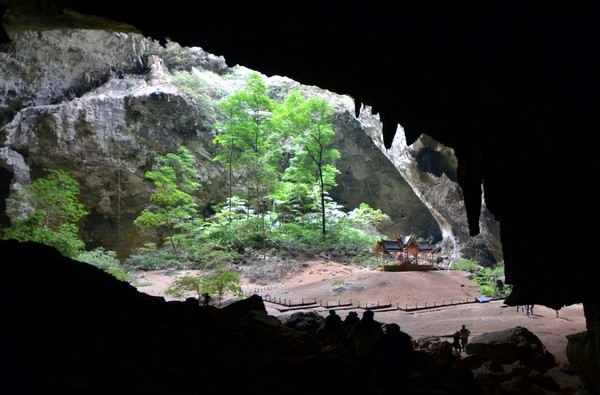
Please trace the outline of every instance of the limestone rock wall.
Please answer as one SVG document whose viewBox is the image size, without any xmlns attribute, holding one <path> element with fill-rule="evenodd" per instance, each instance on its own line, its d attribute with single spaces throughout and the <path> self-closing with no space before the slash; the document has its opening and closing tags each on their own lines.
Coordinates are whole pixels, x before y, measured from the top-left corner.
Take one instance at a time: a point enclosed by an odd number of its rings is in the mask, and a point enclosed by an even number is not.
<svg viewBox="0 0 600 395">
<path fill-rule="evenodd" d="M 82 237 L 89 247 L 103 246 L 117 251 L 123 257 L 146 241 L 133 227 L 133 220 L 147 204 L 152 184 L 143 177 L 156 155 L 173 152 L 183 144 L 197 156 L 202 186 L 197 195 L 201 207 L 206 210 L 224 198 L 226 183 L 223 168 L 212 160 L 214 153 L 212 124 L 217 120 L 216 101 L 242 87 L 250 70 L 240 66 L 228 67 L 223 58 L 209 54 L 198 48 L 187 48 L 170 41 L 164 46 L 137 33 L 119 33 L 90 29 L 60 30 L 11 32 L 11 47 L 0 54 L 3 64 L 0 70 L 0 136 L 2 143 L 0 154 L 0 182 L 10 194 L 41 174 L 45 167 L 65 169 L 81 184 L 82 200 L 90 212 L 82 225 Z M 342 172 L 332 193 L 332 198 L 352 210 L 363 201 L 387 213 L 392 219 L 379 229 L 389 237 L 412 233 L 443 242 L 444 254 L 453 257 L 470 242 L 460 190 L 452 173 L 454 166 L 452 152 L 431 141 L 417 147 L 386 151 L 376 136 L 381 136 L 381 126 L 377 117 L 363 111 L 358 119 L 354 115 L 354 103 L 351 98 L 311 86 L 304 86 L 285 77 L 264 76 L 273 99 L 281 99 L 292 89 L 328 100 L 335 110 L 334 127 L 337 133 L 334 143 L 343 155 L 337 166 Z M 169 76 L 174 71 L 192 69 L 202 77 L 204 91 L 194 99 L 174 86 Z M 497 233 L 490 227 L 490 238 L 483 238 L 470 253 L 488 260 L 496 257 Z M 437 175 L 425 166 L 427 149 L 445 166 L 445 173 Z M 9 197 L 1 220 L 4 226 L 19 213 Z"/>
<path fill-rule="evenodd" d="M 487 209 L 484 202 L 480 218 L 480 234 L 474 237 L 469 236 L 469 230 L 462 191 L 458 184 L 456 169 L 457 165 L 453 150 L 425 135 L 421 135 L 414 144 L 407 145 L 403 132 L 397 132 L 389 150 L 385 148 L 381 131 L 382 125 L 378 118 L 373 116 L 370 107 L 366 106 L 361 109 L 359 119 L 363 125 L 363 129 L 377 147 L 385 156 L 432 215 L 440 229 L 442 254 L 451 262 L 460 257 L 478 260 L 483 266 L 502 260 L 502 249 L 499 239 L 499 226 Z"/>
</svg>

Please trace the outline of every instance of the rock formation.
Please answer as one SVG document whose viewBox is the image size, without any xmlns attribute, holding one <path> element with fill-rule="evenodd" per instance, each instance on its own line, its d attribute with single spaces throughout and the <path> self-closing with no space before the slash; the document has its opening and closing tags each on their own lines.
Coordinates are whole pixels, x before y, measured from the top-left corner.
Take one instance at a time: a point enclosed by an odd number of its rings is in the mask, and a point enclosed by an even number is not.
<svg viewBox="0 0 600 395">
<path fill-rule="evenodd" d="M 7 62 L 0 72 L 3 78 L 0 119 L 7 119 L 0 127 L 5 146 L 0 153 L 0 163 L 5 171 L 2 183 L 12 193 L 40 174 L 44 168 L 59 168 L 68 172 L 80 183 L 82 200 L 90 213 L 82 224 L 83 238 L 89 247 L 100 246 L 117 251 L 122 258 L 147 241 L 134 227 L 133 221 L 147 204 L 152 184 L 143 177 L 157 155 L 175 151 L 183 144 L 197 156 L 202 186 L 197 195 L 200 211 L 209 212 L 212 204 L 224 201 L 225 179 L 223 167 L 212 160 L 215 154 L 213 125 L 218 118 L 217 101 L 243 85 L 250 70 L 242 66 L 228 67 L 223 58 L 207 53 L 198 47 L 184 48 L 170 40 L 163 46 L 153 39 L 144 37 L 130 27 L 118 33 L 97 29 L 44 30 L 37 34 L 32 26 L 23 27 L 18 23 L 28 19 L 16 8 L 9 11 L 6 19 L 11 51 L 3 53 Z M 462 196 L 457 180 L 454 153 L 425 136 L 409 149 L 404 141 L 387 152 L 381 141 L 382 124 L 378 116 L 364 110 L 355 118 L 352 98 L 312 86 L 306 86 L 285 77 L 264 77 L 270 95 L 278 101 L 293 90 L 328 101 L 334 110 L 335 147 L 343 153 L 337 165 L 341 172 L 331 197 L 349 209 L 354 209 L 363 201 L 391 216 L 391 221 L 382 225 L 380 231 L 392 238 L 413 233 L 440 243 L 441 254 L 453 261 L 460 257 L 476 259 L 484 265 L 502 260 L 498 230 L 493 221 L 482 222 L 482 228 L 488 231 L 485 237 L 470 238 Z M 172 74 L 181 71 L 192 73 L 202 82 L 201 92 L 191 95 L 173 83 Z M 8 195 L 2 222 L 5 226 L 21 214 Z M 87 17 L 61 13 L 83 25 Z M 393 159 L 404 154 L 402 162 Z M 41 62 L 44 68 L 34 67 Z"/>
</svg>

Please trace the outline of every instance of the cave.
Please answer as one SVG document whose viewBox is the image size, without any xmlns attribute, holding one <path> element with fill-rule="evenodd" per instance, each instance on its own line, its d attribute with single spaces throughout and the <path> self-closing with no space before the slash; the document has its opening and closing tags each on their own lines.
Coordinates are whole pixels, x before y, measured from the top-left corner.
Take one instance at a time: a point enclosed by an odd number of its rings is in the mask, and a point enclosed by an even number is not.
<svg viewBox="0 0 600 395">
<path fill-rule="evenodd" d="M 285 75 L 304 84 L 314 85 L 354 97 L 357 109 L 366 104 L 381 116 L 385 145 L 389 147 L 400 124 L 410 145 L 423 132 L 455 150 L 458 162 L 458 180 L 464 194 L 471 236 L 477 235 L 482 198 L 501 227 L 501 238 L 506 271 L 506 283 L 513 285 L 513 293 L 505 302 L 510 305 L 538 304 L 557 309 L 575 303 L 583 303 L 588 332 L 572 346 L 572 362 L 589 392 L 599 393 L 600 385 L 597 363 L 600 350 L 600 308 L 591 227 L 597 202 L 593 179 L 597 166 L 592 150 L 599 121 L 594 109 L 597 102 L 599 58 L 597 13 L 575 2 L 548 1 L 543 4 L 497 2 L 481 4 L 446 2 L 389 2 L 385 5 L 368 5 L 362 2 L 245 3 L 213 2 L 200 5 L 180 0 L 153 7 L 143 2 L 104 1 L 82 2 L 63 0 L 52 2 L 27 2 L 40 9 L 65 6 L 78 12 L 126 22 L 159 41 L 171 39 L 183 45 L 199 46 L 212 53 L 224 56 L 230 64 L 241 64 L 269 75 Z M 17 1 L 0 1 L 3 8 Z"/>
</svg>

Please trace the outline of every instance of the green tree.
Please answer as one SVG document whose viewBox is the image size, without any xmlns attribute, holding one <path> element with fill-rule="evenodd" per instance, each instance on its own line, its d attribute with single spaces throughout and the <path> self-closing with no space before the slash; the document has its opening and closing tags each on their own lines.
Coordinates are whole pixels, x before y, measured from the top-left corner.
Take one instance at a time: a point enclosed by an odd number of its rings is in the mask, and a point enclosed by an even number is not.
<svg viewBox="0 0 600 395">
<path fill-rule="evenodd" d="M 216 145 L 220 146 L 220 151 L 213 160 L 226 164 L 228 170 L 229 192 L 229 200 L 233 198 L 235 187 L 234 178 L 241 180 L 243 189 L 239 190 L 248 200 L 253 209 L 257 212 L 264 208 L 263 199 L 273 187 L 273 180 L 277 180 L 277 173 L 270 159 L 273 157 L 273 147 L 269 145 L 270 123 L 271 112 L 274 105 L 268 96 L 266 86 L 260 74 L 256 73 L 250 73 L 242 91 L 237 92 L 223 100 L 219 105 L 219 110 L 224 118 L 214 126 L 218 132 L 213 141 Z M 234 171 L 238 171 L 238 176 L 234 177 Z"/>
<path fill-rule="evenodd" d="M 310 185 L 302 183 L 286 181 L 279 182 L 277 190 L 272 193 L 273 203 L 273 209 L 277 215 L 277 219 L 280 224 L 295 222 L 300 223 L 304 219 L 303 214 L 310 210 L 312 198 L 312 189 Z"/>
<path fill-rule="evenodd" d="M 174 239 L 177 228 L 192 220 L 197 214 L 197 206 L 191 193 L 200 188 L 200 183 L 196 181 L 199 177 L 199 172 L 195 169 L 196 160 L 186 147 L 180 147 L 177 154 L 171 153 L 161 156 L 157 156 L 155 160 L 159 169 L 145 172 L 145 177 L 151 180 L 155 185 L 155 189 L 150 198 L 150 205 L 144 209 L 134 222 L 135 225 L 143 229 L 153 228 L 163 232 L 169 239 L 174 251 L 178 254 Z"/>
<path fill-rule="evenodd" d="M 349 212 L 347 217 L 345 220 L 349 222 L 351 225 L 359 227 L 364 226 L 366 227 L 371 226 L 376 227 L 380 225 L 383 221 L 390 220 L 389 216 L 378 209 L 374 209 L 366 203 L 359 203 L 359 207 Z"/>
<path fill-rule="evenodd" d="M 241 279 L 238 273 L 226 269 L 223 265 L 219 265 L 212 274 L 207 275 L 204 279 L 205 292 L 218 295 L 219 303 L 221 303 L 223 297 L 226 292 L 230 292 L 239 298 L 243 296 L 243 292 L 241 286 Z"/>
<path fill-rule="evenodd" d="M 274 151 L 281 150 L 270 143 L 271 130 L 270 121 L 274 105 L 267 93 L 265 82 L 259 73 L 251 72 L 247 78 L 243 90 L 228 97 L 220 103 L 219 108 L 223 116 L 223 120 L 216 124 L 217 133 L 213 142 L 221 147 L 221 151 L 215 156 L 215 160 L 226 164 L 228 170 L 229 190 L 230 203 L 236 186 L 238 195 L 247 200 L 250 208 L 247 214 L 254 213 L 255 218 L 247 217 L 255 227 L 257 232 L 260 232 L 263 246 L 265 246 L 267 227 L 265 215 L 272 202 L 269 196 L 272 191 L 276 189 L 279 177 L 274 159 L 278 157 Z M 236 177 L 240 185 L 234 185 L 234 170 Z"/>
<path fill-rule="evenodd" d="M 185 292 L 192 292 L 196 294 L 199 301 L 201 296 L 204 292 L 204 274 L 200 274 L 195 276 L 189 275 L 182 276 L 178 278 L 165 290 L 165 294 L 170 295 L 176 297 L 182 297 Z"/>
<path fill-rule="evenodd" d="M 166 294 L 181 298 L 185 292 L 194 292 L 197 296 L 200 303 L 201 296 L 205 293 L 218 295 L 220 304 L 226 292 L 230 292 L 237 297 L 243 297 L 243 292 L 241 286 L 241 277 L 236 273 L 226 269 L 223 265 L 219 265 L 213 272 L 208 274 L 202 273 L 194 276 L 188 275 L 180 277 L 171 284 L 165 291 Z"/>
<path fill-rule="evenodd" d="M 134 279 L 130 275 L 123 270 L 118 259 L 115 251 L 107 250 L 102 247 L 99 247 L 93 250 L 82 252 L 75 257 L 76 260 L 92 265 L 112 275 L 119 280 L 130 282 Z"/>
<path fill-rule="evenodd" d="M 33 241 L 56 247 L 64 256 L 73 257 L 83 250 L 85 245 L 78 237 L 79 228 L 77 222 L 89 213 L 83 204 L 79 202 L 79 184 L 65 170 L 43 169 L 48 176 L 37 179 L 17 193 L 14 199 L 27 209 L 27 213 L 21 218 L 17 219 L 11 227 L 4 230 L 4 238 Z"/>
<path fill-rule="evenodd" d="M 335 166 L 335 161 L 341 157 L 338 150 L 331 147 L 333 137 L 335 133 L 332 127 L 332 119 L 333 111 L 327 101 L 314 98 L 305 99 L 298 93 L 294 93 L 287 96 L 282 106 L 283 115 L 280 119 L 288 121 L 277 123 L 280 128 L 287 129 L 291 140 L 292 155 L 289 166 L 285 172 L 285 179 L 310 185 L 316 187 L 321 216 L 322 234 L 326 235 L 326 194 L 328 189 L 336 185 L 335 179 L 339 171 Z"/>
</svg>

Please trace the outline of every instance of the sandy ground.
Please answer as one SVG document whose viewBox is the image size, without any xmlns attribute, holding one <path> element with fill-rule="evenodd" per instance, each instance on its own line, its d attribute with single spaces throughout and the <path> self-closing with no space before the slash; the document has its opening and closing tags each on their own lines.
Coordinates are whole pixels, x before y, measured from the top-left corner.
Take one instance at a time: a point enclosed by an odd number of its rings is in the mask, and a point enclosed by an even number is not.
<svg viewBox="0 0 600 395">
<path fill-rule="evenodd" d="M 471 331 L 471 339 L 483 333 L 521 326 L 536 334 L 549 351 L 554 355 L 559 366 L 547 372 L 562 386 L 582 386 L 578 377 L 562 372 L 561 367 L 568 362 L 566 355 L 567 335 L 586 330 L 582 304 L 563 307 L 559 312 L 539 305 L 534 306 L 534 314 L 528 317 L 524 312 L 517 312 L 517 308 L 504 305 L 500 299 L 484 303 L 467 303 L 480 295 L 467 276 L 467 272 L 455 271 L 399 272 L 382 272 L 329 261 L 305 261 L 298 272 L 276 283 L 257 285 L 244 280 L 243 287 L 246 294 L 259 294 L 265 299 L 268 313 L 275 316 L 311 310 L 326 316 L 328 308 L 335 308 L 343 320 L 350 311 L 357 311 L 360 316 L 366 306 L 375 309 L 375 319 L 384 323 L 398 323 L 402 330 L 416 339 L 427 336 L 448 336 L 465 324 Z M 137 274 L 139 291 L 152 295 L 163 296 L 168 300 L 174 299 L 165 295 L 164 291 L 178 275 L 197 273 L 193 271 L 150 271 Z M 297 304 L 317 302 L 308 308 L 298 308 Z M 272 303 L 268 300 L 282 303 Z"/>
</svg>

